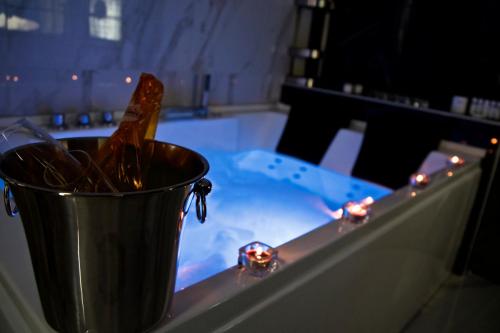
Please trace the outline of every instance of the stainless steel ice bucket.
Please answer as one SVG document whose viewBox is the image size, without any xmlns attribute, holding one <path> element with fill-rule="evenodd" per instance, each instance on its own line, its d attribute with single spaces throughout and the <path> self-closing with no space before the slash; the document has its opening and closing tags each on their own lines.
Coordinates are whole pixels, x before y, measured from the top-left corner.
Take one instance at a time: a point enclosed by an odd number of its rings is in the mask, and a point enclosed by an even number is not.
<svg viewBox="0 0 500 333">
<path fill-rule="evenodd" d="M 210 183 L 204 177 L 209 167 L 205 158 L 193 151 L 168 143 L 150 141 L 147 148 L 154 153 L 146 181 L 147 188 L 154 184 L 154 189 L 130 193 L 69 193 L 28 185 L 11 162 L 12 153 L 5 153 L 0 162 L 0 175 L 5 181 L 4 197 L 8 212 L 14 214 L 16 204 L 20 214 L 28 243 L 41 301 L 47 322 L 55 329 L 61 332 L 90 332 L 109 333 L 142 332 L 148 330 L 164 318 L 168 311 L 174 291 L 180 233 L 183 220 L 192 198 L 196 197 L 198 219 L 204 220 L 206 213 L 205 196 L 210 190 Z M 70 149 L 94 152 L 106 138 L 76 138 L 63 141 Z"/>
</svg>

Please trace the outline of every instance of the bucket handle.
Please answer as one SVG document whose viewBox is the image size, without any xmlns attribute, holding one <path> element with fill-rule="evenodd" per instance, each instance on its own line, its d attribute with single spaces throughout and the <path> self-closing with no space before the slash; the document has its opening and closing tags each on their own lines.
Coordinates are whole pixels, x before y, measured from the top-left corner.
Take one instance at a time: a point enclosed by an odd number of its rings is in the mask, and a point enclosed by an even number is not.
<svg viewBox="0 0 500 333">
<path fill-rule="evenodd" d="M 10 189 L 9 185 L 6 183 L 4 184 L 3 197 L 4 203 L 6 211 L 6 213 L 11 217 L 15 217 L 18 213 L 18 209 L 16 205 L 12 201 L 13 196 Z"/>
<path fill-rule="evenodd" d="M 211 182 L 207 178 L 203 178 L 197 182 L 194 186 L 193 191 L 196 196 L 196 214 L 198 219 L 200 223 L 204 223 L 206 219 L 207 213 L 206 201 L 206 197 L 210 192 L 212 188 Z"/>
</svg>

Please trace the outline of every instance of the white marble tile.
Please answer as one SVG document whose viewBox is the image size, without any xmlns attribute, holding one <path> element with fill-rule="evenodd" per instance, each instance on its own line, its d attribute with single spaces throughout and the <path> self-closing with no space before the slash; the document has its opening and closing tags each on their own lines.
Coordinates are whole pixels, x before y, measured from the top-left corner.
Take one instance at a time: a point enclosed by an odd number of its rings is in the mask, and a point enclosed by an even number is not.
<svg viewBox="0 0 500 333">
<path fill-rule="evenodd" d="M 192 61 L 192 33 L 194 22 L 194 9 L 197 1 L 177 1 L 173 0 L 163 1 L 132 1 L 124 8 L 123 19 L 124 25 L 122 47 L 123 54 L 125 58 L 124 64 L 143 70 L 147 70 L 159 73 L 166 71 L 184 71 L 189 69 Z"/>
<path fill-rule="evenodd" d="M 199 104 L 199 99 L 197 95 L 196 96 L 198 82 L 197 81 L 198 78 L 196 74 L 191 71 L 177 71 L 175 72 L 167 72 L 166 78 L 163 80 L 166 92 L 164 101 L 166 105 L 183 106 L 183 107 L 196 106 Z"/>
<path fill-rule="evenodd" d="M 128 70 L 100 70 L 92 72 L 91 87 L 91 93 L 92 109 L 97 110 L 114 110 L 124 111 L 127 106 L 135 88 L 140 76 L 140 72 Z M 131 81 L 127 80 L 129 77 Z"/>
<path fill-rule="evenodd" d="M 201 7 L 199 15 L 206 14 L 200 18 L 200 22 L 205 22 L 208 31 L 202 40 L 197 44 L 198 48 L 194 66 L 199 67 L 206 71 L 225 71 L 231 73 L 242 73 L 261 74 L 272 70 L 271 64 L 279 42 L 278 38 L 283 38 L 282 29 L 283 24 L 287 30 L 293 31 L 293 21 L 284 22 L 284 17 L 288 18 L 293 9 L 289 1 L 270 1 L 259 0 L 255 1 L 244 1 L 222 2 L 226 5 L 218 8 L 205 11 Z"/>
<path fill-rule="evenodd" d="M 10 79 L 6 84 L 4 89 L 10 106 L 10 114 L 29 115 L 42 113 L 61 112 L 83 112 L 92 107 L 92 91 L 86 89 L 83 71 L 57 70 L 24 69 L 20 70 L 11 71 L 9 75 Z"/>
<path fill-rule="evenodd" d="M 108 5 L 108 12 L 115 8 L 113 17 L 105 17 L 110 27 L 119 27 L 119 40 L 102 39 L 91 35 L 89 26 L 94 18 L 88 2 L 68 1 L 61 0 L 37 7 L 31 2 L 20 2 L 17 15 L 33 18 L 40 23 L 40 29 L 33 31 L 10 31 L 0 28 L 0 55 L 3 59 L 0 70 L 7 73 L 24 72 L 23 77 L 31 79 L 15 85 L 0 86 L 0 97 L 4 100 L 2 113 L 31 114 L 55 110 L 62 112 L 72 112 L 85 109 L 87 104 L 96 109 L 120 109 L 127 103 L 134 85 L 124 84 L 124 77 L 146 71 L 157 75 L 166 85 L 165 105 L 192 106 L 199 103 L 200 81 L 195 80 L 207 73 L 213 75 L 209 103 L 218 105 L 225 104 L 262 103 L 278 101 L 281 84 L 288 70 L 287 50 L 292 38 L 295 8 L 293 0 L 190 0 L 186 1 L 162 0 L 104 0 Z M 68 82 L 67 73 L 82 73 L 93 72 L 90 88 L 77 87 L 82 82 Z M 6 2 L 0 0 L 0 11 Z"/>
</svg>

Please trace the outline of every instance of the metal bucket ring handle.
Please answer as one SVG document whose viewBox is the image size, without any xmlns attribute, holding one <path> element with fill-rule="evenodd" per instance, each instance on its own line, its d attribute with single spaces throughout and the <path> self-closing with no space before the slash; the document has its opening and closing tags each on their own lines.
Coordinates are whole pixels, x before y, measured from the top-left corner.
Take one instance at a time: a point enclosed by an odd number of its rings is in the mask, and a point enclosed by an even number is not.
<svg viewBox="0 0 500 333">
<path fill-rule="evenodd" d="M 194 186 L 193 192 L 195 193 L 196 197 L 196 211 L 197 217 L 200 223 L 204 223 L 206 219 L 207 213 L 206 201 L 206 197 L 210 192 L 212 188 L 212 183 L 207 179 L 203 178 L 197 182 Z"/>
<path fill-rule="evenodd" d="M 11 217 L 15 217 L 18 213 L 18 209 L 14 202 L 14 204 L 13 205 L 11 198 L 13 197 L 9 186 L 6 182 L 4 185 L 3 196 L 6 213 Z"/>
</svg>

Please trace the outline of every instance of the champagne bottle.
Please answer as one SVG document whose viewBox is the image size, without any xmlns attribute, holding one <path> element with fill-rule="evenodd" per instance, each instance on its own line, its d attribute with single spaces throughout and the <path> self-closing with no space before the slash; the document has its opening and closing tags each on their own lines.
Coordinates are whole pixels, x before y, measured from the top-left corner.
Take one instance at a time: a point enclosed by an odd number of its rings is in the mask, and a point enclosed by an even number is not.
<svg viewBox="0 0 500 333">
<path fill-rule="evenodd" d="M 143 73 L 134 92 L 117 130 L 105 142 L 99 149 L 95 158 L 96 162 L 120 192 L 137 191 L 143 189 L 143 175 L 141 171 L 141 152 L 144 141 L 148 139 L 154 139 L 163 95 L 163 84 L 151 74 Z"/>
</svg>

